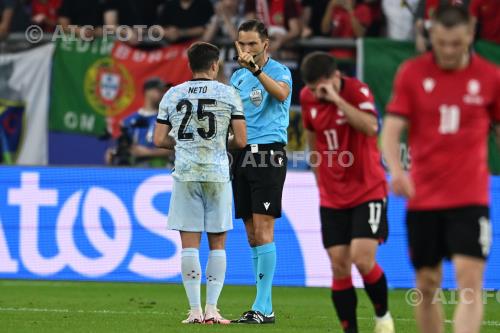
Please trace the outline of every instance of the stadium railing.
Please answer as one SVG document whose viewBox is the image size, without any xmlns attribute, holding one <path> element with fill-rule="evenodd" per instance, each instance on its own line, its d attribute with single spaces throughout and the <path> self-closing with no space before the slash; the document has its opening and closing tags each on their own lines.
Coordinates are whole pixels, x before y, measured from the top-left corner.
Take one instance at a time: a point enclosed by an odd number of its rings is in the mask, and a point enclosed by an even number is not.
<svg viewBox="0 0 500 333">
<path fill-rule="evenodd" d="M 325 50 L 333 48 L 355 49 L 358 44 L 355 39 L 341 38 L 313 37 L 312 38 L 300 39 L 293 43 L 287 46 L 287 48 L 294 49 L 302 49 L 306 50 L 311 49 L 320 49 Z M 25 50 L 46 43 L 53 41 L 53 34 L 45 32 L 38 43 L 32 43 L 27 40 L 25 32 L 14 32 L 14 33 L 10 33 L 6 39 L 0 42 L 0 53 L 16 52 Z M 227 38 L 219 38 L 214 41 L 214 44 L 224 47 L 232 47 L 234 41 Z M 167 41 L 154 42 L 145 40 L 145 44 L 156 45 L 167 45 Z"/>
</svg>

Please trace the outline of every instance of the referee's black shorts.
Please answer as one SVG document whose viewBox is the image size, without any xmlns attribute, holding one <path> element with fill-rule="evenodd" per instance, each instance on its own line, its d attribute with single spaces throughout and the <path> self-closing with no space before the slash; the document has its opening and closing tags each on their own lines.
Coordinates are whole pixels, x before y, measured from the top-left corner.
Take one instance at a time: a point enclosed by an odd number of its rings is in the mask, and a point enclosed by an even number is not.
<svg viewBox="0 0 500 333">
<path fill-rule="evenodd" d="M 235 207 L 235 214 L 236 218 L 248 219 L 254 214 L 259 214 L 269 215 L 277 218 L 281 217 L 281 204 L 283 188 L 286 176 L 287 164 L 287 158 L 283 143 L 272 143 L 270 144 L 255 144 L 249 145 L 242 150 L 231 152 L 232 162 L 231 168 L 232 174 L 232 182 Z"/>
<path fill-rule="evenodd" d="M 489 217 L 489 208 L 485 206 L 467 206 L 457 208 L 434 210 L 409 210 L 406 217 L 407 221 L 408 239 L 410 257 L 414 268 L 418 270 L 425 267 L 435 267 L 445 258 L 450 259 L 455 255 L 461 255 L 486 260 L 490 250 L 492 238 L 491 225 Z"/>
</svg>

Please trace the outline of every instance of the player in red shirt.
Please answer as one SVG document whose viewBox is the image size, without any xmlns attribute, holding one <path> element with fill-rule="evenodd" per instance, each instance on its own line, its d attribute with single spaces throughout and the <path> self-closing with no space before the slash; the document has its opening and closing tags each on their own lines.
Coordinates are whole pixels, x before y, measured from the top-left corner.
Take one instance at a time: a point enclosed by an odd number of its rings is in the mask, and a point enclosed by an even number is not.
<svg viewBox="0 0 500 333">
<path fill-rule="evenodd" d="M 244 0 L 244 11 L 246 19 L 257 19 L 264 23 L 268 29 L 270 38 L 269 52 L 274 53 L 280 50 L 282 46 L 300 37 L 301 31 L 301 22 L 296 0 Z"/>
<path fill-rule="evenodd" d="M 491 123 L 496 122 L 495 129 L 500 139 L 500 73 L 497 67 L 469 51 L 473 38 L 473 27 L 467 9 L 447 5 L 439 7 L 434 15 L 430 37 L 433 51 L 405 62 L 400 68 L 394 83 L 393 97 L 387 108 L 382 139 L 382 147 L 392 178 L 391 184 L 394 193 L 408 198 L 407 224 L 410 256 L 416 271 L 416 285 L 424 299 L 416 308 L 416 318 L 421 332 L 444 332 L 442 306 L 433 300 L 442 280 L 442 258 L 451 258 L 455 268 L 457 284 L 461 296 L 454 317 L 454 333 L 479 333 L 483 312 L 482 289 L 483 274 L 491 243 L 491 227 L 489 219 L 488 196 L 489 179 L 487 163 L 487 142 Z M 405 173 L 399 164 L 399 138 L 407 126 L 412 157 L 410 176 Z"/>
<path fill-rule="evenodd" d="M 478 23 L 479 27 L 479 38 L 495 43 L 500 44 L 500 1 L 496 0 L 472 0 L 470 7 L 470 11 L 472 16 L 475 23 Z"/>
<path fill-rule="evenodd" d="M 387 282 L 384 272 L 375 260 L 376 251 L 379 244 L 387 239 L 388 229 L 386 211 L 387 186 L 379 152 L 377 148 L 377 137 L 378 121 L 373 96 L 367 85 L 353 78 L 342 76 L 337 69 L 335 59 L 326 52 L 314 52 L 306 57 L 301 66 L 302 77 L 306 84 L 300 95 L 303 120 L 309 146 L 312 152 L 310 161 L 318 184 L 320 195 L 320 212 L 323 244 L 329 256 L 333 269 L 332 299 L 344 332 L 358 332 L 356 316 L 356 294 L 352 284 L 351 271 L 353 262 L 363 277 L 366 291 L 376 309 L 376 333 L 394 333 L 394 323 L 388 310 L 387 295 Z"/>
</svg>

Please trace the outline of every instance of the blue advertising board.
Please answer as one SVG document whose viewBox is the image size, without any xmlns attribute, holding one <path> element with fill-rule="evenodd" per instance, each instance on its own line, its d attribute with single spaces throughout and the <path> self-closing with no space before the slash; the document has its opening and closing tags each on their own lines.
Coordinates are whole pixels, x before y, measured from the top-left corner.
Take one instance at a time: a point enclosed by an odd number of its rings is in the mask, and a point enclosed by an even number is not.
<svg viewBox="0 0 500 333">
<path fill-rule="evenodd" d="M 0 167 L 0 279 L 88 280 L 109 281 L 180 282 L 180 240 L 178 232 L 167 230 L 169 201 L 172 187 L 172 178 L 168 171 L 124 168 Z M 328 259 L 321 243 L 317 189 L 312 175 L 308 172 L 288 172 L 283 197 L 283 217 L 276 222 L 276 236 L 278 261 L 275 284 L 286 286 L 330 286 L 332 278 Z M 414 274 L 408 259 L 404 218 L 405 202 L 401 198 L 389 197 L 390 234 L 388 243 L 380 247 L 378 260 L 386 272 L 391 287 L 408 288 L 414 285 Z M 249 248 L 242 221 L 237 219 L 228 235 L 227 246 L 228 266 L 226 284 L 254 284 Z M 492 215 L 494 239 L 485 280 L 485 288 L 500 289 L 500 237 L 497 226 L 500 221 L 500 178 L 492 177 Z M 452 269 L 445 264 L 444 287 L 454 288 Z M 204 237 L 201 253 L 202 266 L 207 261 L 208 247 Z M 358 274 L 353 268 L 353 275 L 357 286 L 363 285 Z"/>
</svg>

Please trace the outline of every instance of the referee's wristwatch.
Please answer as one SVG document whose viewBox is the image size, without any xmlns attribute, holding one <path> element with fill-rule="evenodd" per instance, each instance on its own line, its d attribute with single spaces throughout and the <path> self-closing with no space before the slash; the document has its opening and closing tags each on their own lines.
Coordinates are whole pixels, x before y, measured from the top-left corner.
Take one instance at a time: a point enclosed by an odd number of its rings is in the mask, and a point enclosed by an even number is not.
<svg viewBox="0 0 500 333">
<path fill-rule="evenodd" d="M 262 69 L 258 66 L 256 66 L 257 70 L 253 72 L 252 71 L 253 76 L 257 77 L 262 73 Z"/>
</svg>

